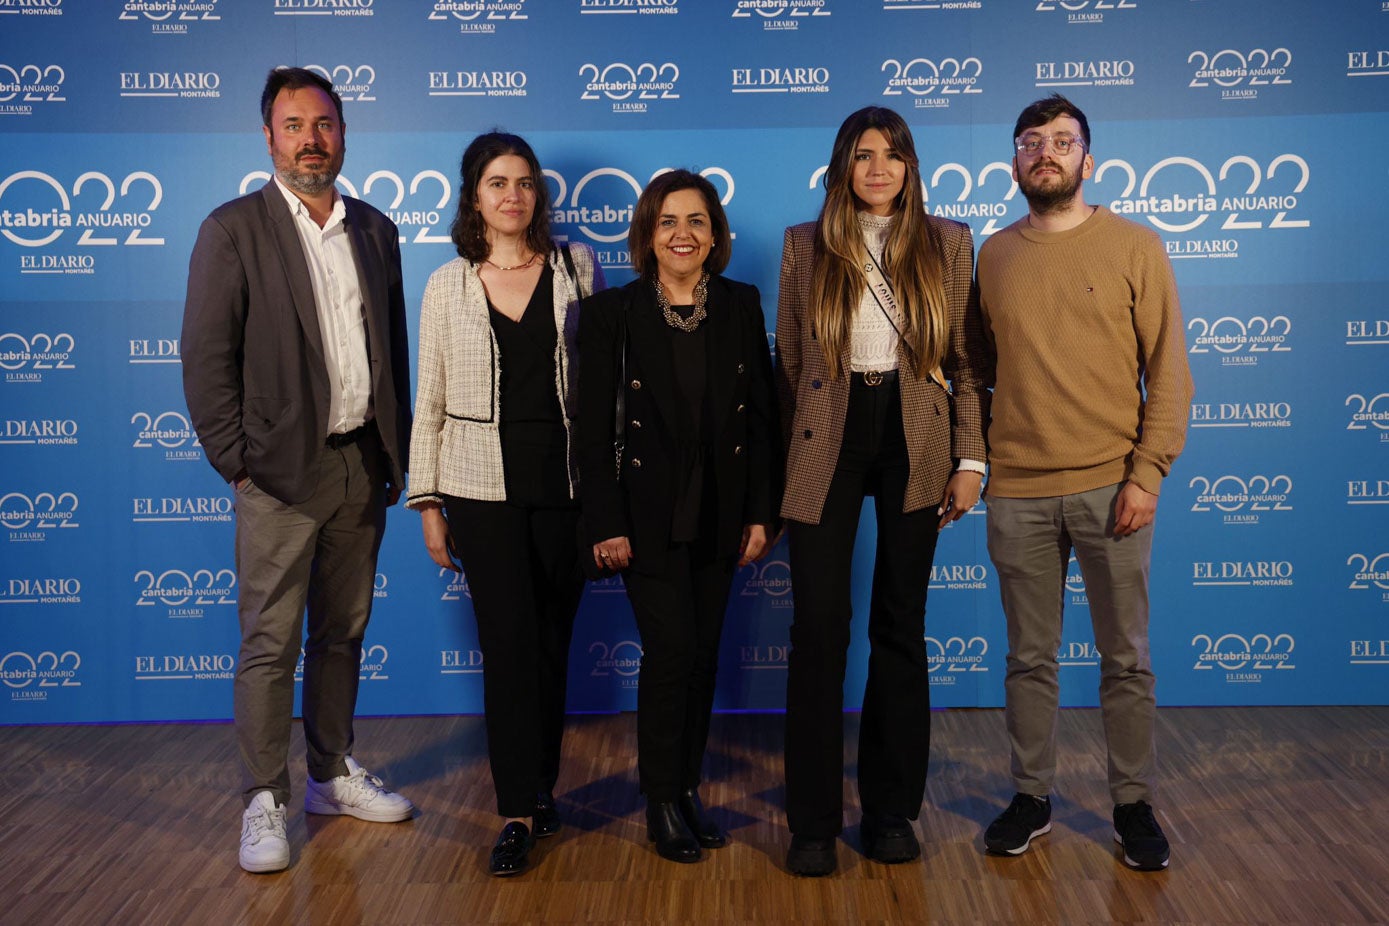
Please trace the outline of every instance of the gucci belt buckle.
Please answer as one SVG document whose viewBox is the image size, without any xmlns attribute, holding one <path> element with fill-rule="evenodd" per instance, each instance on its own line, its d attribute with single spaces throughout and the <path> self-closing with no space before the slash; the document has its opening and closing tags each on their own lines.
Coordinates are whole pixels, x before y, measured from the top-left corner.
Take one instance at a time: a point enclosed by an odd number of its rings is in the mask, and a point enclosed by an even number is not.
<svg viewBox="0 0 1389 926">
<path fill-rule="evenodd" d="M 883 375 L 881 371 L 868 371 L 863 374 L 864 384 L 875 387 L 879 385 L 883 382 Z"/>
</svg>

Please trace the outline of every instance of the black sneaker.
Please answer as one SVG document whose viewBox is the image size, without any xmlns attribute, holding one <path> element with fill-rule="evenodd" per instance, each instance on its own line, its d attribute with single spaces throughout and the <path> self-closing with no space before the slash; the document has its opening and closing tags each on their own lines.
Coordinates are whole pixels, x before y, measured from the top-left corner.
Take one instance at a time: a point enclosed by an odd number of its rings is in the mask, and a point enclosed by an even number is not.
<svg viewBox="0 0 1389 926">
<path fill-rule="evenodd" d="M 916 860 L 920 855 L 920 847 L 910 822 L 905 818 L 898 815 L 865 813 L 862 818 L 861 829 L 862 844 L 865 856 L 885 864 L 896 864 Z"/>
<path fill-rule="evenodd" d="M 1144 800 L 1132 803 L 1116 804 L 1114 808 L 1114 839 L 1123 847 L 1123 862 L 1135 870 L 1152 871 L 1165 869 L 1169 863 L 1169 843 L 1155 818 L 1152 807 Z"/>
<path fill-rule="evenodd" d="M 821 877 L 833 873 L 837 865 L 836 842 L 834 838 L 817 839 L 793 834 L 786 861 L 788 869 L 794 874 L 807 877 Z"/>
<path fill-rule="evenodd" d="M 984 836 L 985 845 L 988 851 L 996 854 L 1019 855 L 1025 852 L 1033 839 L 1051 831 L 1051 803 L 1048 797 L 1038 797 L 1017 792 L 1010 804 L 988 827 Z"/>
</svg>

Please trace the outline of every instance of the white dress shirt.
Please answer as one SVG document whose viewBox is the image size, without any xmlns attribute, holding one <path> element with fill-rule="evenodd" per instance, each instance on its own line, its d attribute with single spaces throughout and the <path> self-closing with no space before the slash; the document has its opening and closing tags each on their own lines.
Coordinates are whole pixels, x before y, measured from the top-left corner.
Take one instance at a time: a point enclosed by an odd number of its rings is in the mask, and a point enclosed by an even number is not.
<svg viewBox="0 0 1389 926">
<path fill-rule="evenodd" d="M 330 411 L 326 436 L 348 432 L 362 426 L 372 415 L 370 376 L 362 298 L 356 264 L 345 220 L 345 205 L 335 189 L 333 210 L 322 229 L 313 219 L 307 207 L 277 176 L 275 181 L 288 204 L 304 253 L 312 285 L 330 386 Z"/>
</svg>

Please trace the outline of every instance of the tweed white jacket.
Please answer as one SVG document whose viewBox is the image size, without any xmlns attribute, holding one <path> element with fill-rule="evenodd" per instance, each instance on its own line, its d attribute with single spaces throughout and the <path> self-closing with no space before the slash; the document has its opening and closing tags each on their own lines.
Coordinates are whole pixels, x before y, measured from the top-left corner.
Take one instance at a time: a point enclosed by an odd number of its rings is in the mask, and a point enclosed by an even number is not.
<svg viewBox="0 0 1389 926">
<path fill-rule="evenodd" d="M 487 502 L 506 499 L 499 425 L 500 355 L 490 322 L 485 292 L 474 263 L 460 256 L 437 269 L 428 280 L 422 301 L 418 358 L 418 380 L 410 454 L 408 508 L 441 502 L 443 494 Z M 555 388 L 564 416 L 569 452 L 570 497 L 577 497 L 578 480 L 573 431 L 576 409 L 578 298 L 557 242 L 548 260 L 553 271 L 553 304 L 557 335 Z M 588 246 L 573 242 L 569 246 L 580 288 L 585 296 L 604 288 L 601 270 Z"/>
</svg>

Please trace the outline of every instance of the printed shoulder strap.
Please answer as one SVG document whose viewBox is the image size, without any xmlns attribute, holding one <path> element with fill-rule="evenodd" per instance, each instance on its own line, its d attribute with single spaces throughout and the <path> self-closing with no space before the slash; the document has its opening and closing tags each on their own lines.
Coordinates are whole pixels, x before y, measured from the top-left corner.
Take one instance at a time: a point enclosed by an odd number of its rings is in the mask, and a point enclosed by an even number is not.
<svg viewBox="0 0 1389 926">
<path fill-rule="evenodd" d="M 903 340 L 899 323 L 903 316 L 891 285 L 882 271 L 877 261 L 870 252 L 862 268 L 867 281 L 869 291 L 903 344 L 911 352 L 911 346 Z M 948 390 L 941 368 L 937 366 L 930 372 L 929 377 L 944 389 Z"/>
</svg>

